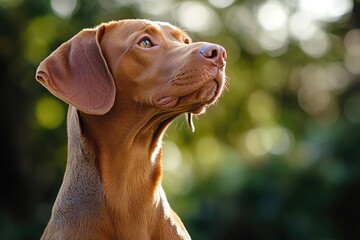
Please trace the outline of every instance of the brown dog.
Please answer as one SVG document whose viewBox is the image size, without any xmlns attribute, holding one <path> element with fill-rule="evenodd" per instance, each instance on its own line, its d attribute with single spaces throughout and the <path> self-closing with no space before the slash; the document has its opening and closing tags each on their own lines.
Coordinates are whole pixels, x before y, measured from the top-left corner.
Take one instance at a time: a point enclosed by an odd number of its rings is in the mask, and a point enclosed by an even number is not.
<svg viewBox="0 0 360 240">
<path fill-rule="evenodd" d="M 188 113 L 188 124 L 192 127 L 191 114 L 203 113 L 206 107 L 217 99 L 223 89 L 226 52 L 221 46 L 204 42 L 192 43 L 189 37 L 181 30 L 167 23 L 144 20 L 123 20 L 104 24 L 92 29 L 85 29 L 63 44 L 41 63 L 37 71 L 36 77 L 50 92 L 70 105 L 68 113 L 68 160 L 62 185 L 53 208 L 51 218 L 41 239 L 134 239 L 138 240 L 151 239 L 191 239 L 180 219 L 171 209 L 161 186 L 162 166 L 161 144 L 163 133 L 173 119 L 183 113 Z"/>
</svg>

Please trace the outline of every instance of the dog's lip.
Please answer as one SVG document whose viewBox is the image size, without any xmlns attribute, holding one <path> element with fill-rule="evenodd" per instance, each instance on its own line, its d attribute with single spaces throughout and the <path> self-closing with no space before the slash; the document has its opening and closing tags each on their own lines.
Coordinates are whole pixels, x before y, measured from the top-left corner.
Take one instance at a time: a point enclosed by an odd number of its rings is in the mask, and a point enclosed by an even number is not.
<svg viewBox="0 0 360 240">
<path fill-rule="evenodd" d="M 213 83 L 215 83 L 215 89 L 213 90 L 209 90 L 209 92 L 205 92 L 208 90 L 204 90 L 199 92 L 199 89 L 180 96 L 165 96 L 155 100 L 155 105 L 163 109 L 170 109 L 175 107 L 182 101 L 187 101 L 185 100 L 192 97 L 195 93 L 196 97 L 194 98 L 202 98 L 206 99 L 206 100 L 195 103 L 192 104 L 192 108 L 191 108 L 186 112 L 197 112 L 196 108 L 197 109 L 202 108 L 205 106 L 210 104 L 216 100 L 219 94 L 218 93 L 220 89 L 219 82 L 218 80 L 214 79 L 210 80 L 212 81 L 207 82 L 208 84 L 212 82 Z M 206 95 L 210 94 L 211 91 L 213 93 L 212 94 L 211 98 L 207 98 Z"/>
<path fill-rule="evenodd" d="M 164 95 L 154 99 L 154 105 L 162 109 L 170 109 L 176 107 L 182 99 L 185 99 L 199 91 L 199 89 L 212 82 L 216 84 L 215 89 L 213 92 L 213 95 L 210 99 L 202 101 L 203 102 L 194 103 L 193 107 L 195 107 L 187 112 L 191 112 L 195 109 L 203 108 L 204 106 L 209 105 L 216 101 L 220 94 L 224 85 L 223 68 L 220 68 L 213 77 L 206 81 L 199 87 L 198 87 L 194 90 L 187 91 L 180 95 Z M 194 84 L 198 84 L 195 82 L 187 84 L 188 86 Z"/>
<path fill-rule="evenodd" d="M 156 105 L 160 106 L 164 108 L 170 108 L 176 106 L 179 100 L 179 97 L 170 96 L 166 96 L 164 97 L 163 97 L 155 101 Z"/>
</svg>

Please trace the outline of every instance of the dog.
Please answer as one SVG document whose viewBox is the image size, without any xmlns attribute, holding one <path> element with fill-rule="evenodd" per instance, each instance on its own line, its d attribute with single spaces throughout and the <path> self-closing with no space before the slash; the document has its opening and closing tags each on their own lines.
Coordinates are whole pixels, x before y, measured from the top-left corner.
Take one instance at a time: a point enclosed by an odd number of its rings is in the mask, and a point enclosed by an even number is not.
<svg viewBox="0 0 360 240">
<path fill-rule="evenodd" d="M 52 214 L 41 239 L 139 239 L 143 240 L 152 239 L 192 239 L 178 216 L 170 207 L 161 184 L 162 172 L 162 137 L 169 124 L 178 116 L 185 113 L 190 127 L 194 131 L 192 115 L 203 113 L 207 107 L 215 102 L 222 93 L 225 81 L 226 51 L 222 46 L 205 42 L 193 42 L 185 32 L 168 23 L 139 19 L 130 19 L 104 23 L 96 27 L 83 30 L 59 47 L 39 64 L 36 74 L 36 79 L 55 96 L 69 104 L 67 119 L 68 155 L 64 178 L 52 210 Z"/>
</svg>

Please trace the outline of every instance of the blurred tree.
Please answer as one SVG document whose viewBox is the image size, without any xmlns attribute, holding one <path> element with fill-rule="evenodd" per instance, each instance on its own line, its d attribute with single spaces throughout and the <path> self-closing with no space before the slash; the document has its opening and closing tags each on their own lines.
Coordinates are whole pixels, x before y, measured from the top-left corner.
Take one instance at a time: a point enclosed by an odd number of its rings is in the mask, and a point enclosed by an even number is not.
<svg viewBox="0 0 360 240">
<path fill-rule="evenodd" d="M 53 97 L 34 80 L 37 64 L 58 46 L 83 28 L 94 26 L 104 21 L 131 18 L 145 18 L 168 21 L 187 30 L 194 39 L 215 42 L 225 46 L 229 56 L 227 70 L 228 80 L 227 91 L 216 106 L 211 107 L 205 115 L 198 118 L 194 135 L 185 128 L 183 119 L 175 120 L 165 137 L 164 184 L 171 204 L 180 214 L 194 239 L 356 239 L 360 237 L 360 148 L 360 5 L 359 1 L 343 0 L 225 0 L 221 1 L 131 0 L 0 0 L 0 41 L 1 103 L 0 133 L 3 140 L 0 146 L 2 157 L 0 180 L 0 239 L 38 239 L 47 221 L 64 172 L 66 156 L 65 104 Z"/>
</svg>

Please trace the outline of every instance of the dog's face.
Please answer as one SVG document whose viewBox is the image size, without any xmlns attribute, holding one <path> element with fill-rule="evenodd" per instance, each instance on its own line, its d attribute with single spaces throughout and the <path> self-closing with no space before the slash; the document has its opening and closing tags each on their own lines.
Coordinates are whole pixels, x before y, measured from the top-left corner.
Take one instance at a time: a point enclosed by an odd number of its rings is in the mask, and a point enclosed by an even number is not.
<svg viewBox="0 0 360 240">
<path fill-rule="evenodd" d="M 141 24 L 136 21 L 118 22 L 105 26 L 105 33 L 100 44 L 104 55 L 119 91 L 119 97 L 131 99 L 136 103 L 152 106 L 162 111 L 201 113 L 206 106 L 214 102 L 222 91 L 224 85 L 226 52 L 221 46 L 204 42 L 192 43 L 190 37 L 181 30 L 167 23 L 141 20 Z"/>
<path fill-rule="evenodd" d="M 66 102 L 74 106 L 79 110 L 89 114 L 103 115 L 111 110 L 116 111 L 120 108 L 133 108 L 137 106 L 157 112 L 163 112 L 177 114 L 188 112 L 198 114 L 217 99 L 223 90 L 225 79 L 226 52 L 224 48 L 218 45 L 204 42 L 192 43 L 188 35 L 181 30 L 167 23 L 144 20 L 123 20 L 103 24 L 93 29 L 85 29 L 62 45 L 40 64 L 37 73 L 36 78 L 55 95 Z"/>
</svg>

